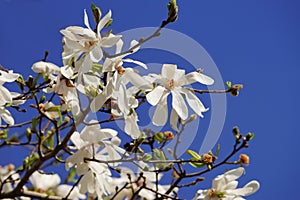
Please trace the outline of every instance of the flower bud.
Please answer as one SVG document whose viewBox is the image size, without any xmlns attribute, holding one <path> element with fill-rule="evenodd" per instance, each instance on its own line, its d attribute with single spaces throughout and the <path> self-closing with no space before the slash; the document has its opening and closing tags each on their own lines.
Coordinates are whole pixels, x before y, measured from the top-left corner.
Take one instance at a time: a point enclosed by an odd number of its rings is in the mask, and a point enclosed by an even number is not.
<svg viewBox="0 0 300 200">
<path fill-rule="evenodd" d="M 249 165 L 249 160 L 250 162 L 249 156 L 245 154 L 240 154 L 240 159 L 241 163 L 245 165 Z"/>
<path fill-rule="evenodd" d="M 202 157 L 202 161 L 206 163 L 210 164 L 214 162 L 214 159 L 212 155 L 208 154 L 203 154 Z"/>
<path fill-rule="evenodd" d="M 170 131 L 165 131 L 164 133 L 164 137 L 165 136 L 167 140 L 174 139 L 174 134 Z"/>
</svg>

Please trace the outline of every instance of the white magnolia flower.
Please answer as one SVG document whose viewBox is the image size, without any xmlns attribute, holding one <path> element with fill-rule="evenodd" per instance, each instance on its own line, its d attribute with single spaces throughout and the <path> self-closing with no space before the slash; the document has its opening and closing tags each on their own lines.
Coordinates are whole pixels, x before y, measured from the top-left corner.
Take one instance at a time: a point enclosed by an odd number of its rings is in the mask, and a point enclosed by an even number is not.
<svg viewBox="0 0 300 200">
<path fill-rule="evenodd" d="M 75 74 L 72 68 L 72 67 L 67 65 L 63 67 L 59 67 L 53 63 L 45 62 L 40 61 L 33 64 L 32 69 L 34 72 L 38 73 L 47 74 L 49 79 L 51 80 L 52 87 L 48 87 L 42 91 L 49 93 L 56 92 L 64 101 L 69 108 L 71 108 L 72 113 L 76 116 L 76 115 L 80 114 L 80 106 L 79 99 L 77 93 L 77 91 L 71 79 L 75 78 L 74 74 Z"/>
<path fill-rule="evenodd" d="M 16 185 L 19 181 L 20 179 L 20 175 L 14 171 L 14 165 L 10 164 L 9 165 L 5 166 L 4 167 L 0 166 L 0 182 L 1 192 L 6 193 L 11 192 Z"/>
<path fill-rule="evenodd" d="M 140 47 L 139 45 L 137 48 L 133 49 L 134 50 L 129 53 L 123 54 L 122 55 L 111 58 L 106 58 L 103 64 L 103 72 L 110 72 L 115 71 L 118 67 L 123 65 L 124 62 L 137 64 L 137 65 L 142 67 L 147 70 L 147 66 L 143 63 L 139 61 L 130 59 L 128 58 L 123 58 L 138 51 Z M 116 44 L 116 49 L 115 54 L 117 54 L 121 53 L 123 46 L 124 42 L 120 39 Z M 132 40 L 130 44 L 130 49 L 134 46 L 138 44 L 139 43 L 135 40 Z"/>
<path fill-rule="evenodd" d="M 244 168 L 240 167 L 241 168 L 234 169 L 227 172 L 222 175 L 217 176 L 213 181 L 212 185 L 212 189 L 206 190 L 199 190 L 193 200 L 243 200 L 245 199 L 241 197 L 250 195 L 254 193 L 259 189 L 260 185 L 257 181 L 252 181 L 247 184 L 242 188 L 237 188 L 238 184 L 238 181 L 235 181 L 245 172 Z"/>
<path fill-rule="evenodd" d="M 35 171 L 30 177 L 29 179 L 32 184 L 36 190 L 41 191 L 47 191 L 54 188 L 59 184 L 61 180 L 58 174 L 50 174 L 42 173 L 38 171 Z"/>
<path fill-rule="evenodd" d="M 120 141 L 115 130 L 106 128 L 101 130 L 99 123 L 98 125 L 95 120 L 90 120 L 92 121 L 88 122 L 94 125 L 89 125 L 84 127 L 81 133 L 74 132 L 71 138 L 72 143 L 74 144 L 77 150 L 74 154 L 68 157 L 66 161 L 66 168 L 67 170 L 74 165 L 76 165 L 76 170 L 77 174 L 81 175 L 87 172 L 90 168 L 90 162 L 85 161 L 85 158 L 93 158 L 93 156 L 100 160 L 117 160 L 121 158 L 120 154 L 126 153 L 125 151 L 119 147 Z M 98 164 L 102 164 L 105 170 L 107 169 L 107 166 L 102 163 Z"/>
<path fill-rule="evenodd" d="M 197 72 L 192 72 L 188 74 L 185 74 L 185 70 L 177 69 L 177 66 L 172 64 L 164 64 L 162 68 L 161 75 L 151 74 L 148 77 L 158 84 L 153 90 L 146 95 L 146 97 L 149 103 L 154 106 L 157 105 L 157 107 L 153 117 L 153 123 L 158 126 L 164 126 L 168 118 L 168 111 L 167 98 L 169 94 L 172 94 L 172 112 L 177 112 L 172 114 L 171 113 L 171 118 L 175 118 L 177 115 L 183 120 L 187 119 L 188 115 L 188 109 L 185 102 L 184 97 L 185 97 L 188 103 L 195 113 L 201 117 L 203 117 L 202 112 L 206 112 L 208 110 L 191 90 L 184 86 L 197 82 L 207 85 L 210 85 L 214 83 L 214 80 L 207 76 L 201 73 Z"/>
<path fill-rule="evenodd" d="M 67 197 L 70 199 L 75 200 L 82 199 L 86 199 L 86 195 L 80 193 L 78 188 L 76 185 L 73 189 L 73 186 L 64 184 L 57 186 L 56 194 L 61 197 L 66 197 L 71 189 L 72 189 L 72 190 L 69 196 Z"/>
<path fill-rule="evenodd" d="M 111 11 L 108 12 L 100 21 L 97 26 L 96 33 L 91 29 L 86 11 L 84 9 L 84 23 L 87 28 L 76 26 L 70 26 L 65 29 L 60 31 L 64 36 L 64 46 L 63 59 L 65 64 L 68 64 L 73 57 L 75 60 L 80 56 L 80 64 L 76 66 L 76 72 L 80 73 L 88 72 L 91 68 L 93 62 L 98 62 L 103 58 L 103 54 L 102 48 L 106 48 L 114 46 L 117 43 L 121 36 L 116 36 L 111 34 L 111 35 L 103 37 L 101 36 L 100 32 L 105 26 L 109 21 L 111 17 Z"/>
<path fill-rule="evenodd" d="M 12 97 L 11 93 L 8 89 L 3 86 L 4 83 L 9 82 L 14 82 L 19 76 L 20 75 L 12 72 L 14 71 L 6 71 L 0 70 L 0 102 L 0 106 L 4 106 L 7 103 L 12 103 Z"/>
<path fill-rule="evenodd" d="M 14 125 L 14 119 L 11 114 L 4 106 L 0 106 L 0 127 L 2 124 L 2 118 L 7 124 L 11 125 Z"/>
<path fill-rule="evenodd" d="M 144 171 L 140 171 L 139 169 L 138 173 L 134 173 L 131 169 L 123 167 L 121 169 L 120 167 L 121 173 L 121 177 L 119 178 L 114 178 L 113 181 L 118 187 L 122 187 L 124 185 L 129 182 L 128 175 L 129 174 L 131 178 L 132 183 L 132 187 L 128 187 L 124 189 L 116 195 L 114 199 L 119 200 L 127 199 L 131 199 L 133 194 L 133 193 L 140 189 L 144 182 L 144 180 L 147 187 L 152 189 L 152 190 L 156 191 L 157 186 L 159 192 L 164 194 L 170 186 L 166 185 L 160 185 L 159 183 L 156 187 L 156 172 Z M 142 189 L 139 193 L 139 196 L 144 198 L 147 199 L 155 199 L 155 193 L 149 190 Z M 141 172 L 142 172 L 145 179 L 137 177 Z M 162 178 L 162 174 L 158 174 L 158 182 Z"/>
</svg>

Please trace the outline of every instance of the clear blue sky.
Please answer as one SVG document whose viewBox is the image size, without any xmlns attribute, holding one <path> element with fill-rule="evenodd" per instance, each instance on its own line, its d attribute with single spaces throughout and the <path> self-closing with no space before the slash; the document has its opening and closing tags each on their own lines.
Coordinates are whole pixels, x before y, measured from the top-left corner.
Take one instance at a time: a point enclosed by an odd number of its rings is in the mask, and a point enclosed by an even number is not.
<svg viewBox="0 0 300 200">
<path fill-rule="evenodd" d="M 176 30 L 189 36 L 201 44 L 211 56 L 219 68 L 224 80 L 230 80 L 237 83 L 244 83 L 244 88 L 238 98 L 228 96 L 227 109 L 227 116 L 223 134 L 219 141 L 224 147 L 224 151 L 230 149 L 232 140 L 230 132 L 233 125 L 238 125 L 243 132 L 251 131 L 255 133 L 255 139 L 246 152 L 251 156 L 251 165 L 246 168 L 247 174 L 240 180 L 244 183 L 254 178 L 261 182 L 261 190 L 247 199 L 297 199 L 296 195 L 299 189 L 299 152 L 300 136 L 298 127 L 299 119 L 299 110 L 300 37 L 300 2 L 295 0 L 276 0 L 270 1 L 260 0 L 196 1 L 178 1 L 179 7 L 179 18 L 177 22 L 167 27 Z M 0 64 L 6 67 L 27 75 L 31 73 L 30 66 L 35 62 L 43 58 L 43 53 L 47 48 L 50 52 L 49 60 L 60 65 L 61 37 L 59 30 L 70 25 L 82 25 L 83 9 L 89 8 L 92 1 L 69 0 L 0 0 Z M 148 1 L 134 0 L 128 1 L 106 0 L 98 1 L 93 2 L 105 12 L 112 8 L 114 21 L 112 29 L 116 32 L 122 32 L 128 29 L 149 26 L 157 26 L 166 15 L 166 8 L 167 0 L 155 1 Z M 0 164 L 7 163 L 9 159 L 2 155 Z M 186 199 L 191 198 L 190 189 L 185 190 Z"/>
</svg>

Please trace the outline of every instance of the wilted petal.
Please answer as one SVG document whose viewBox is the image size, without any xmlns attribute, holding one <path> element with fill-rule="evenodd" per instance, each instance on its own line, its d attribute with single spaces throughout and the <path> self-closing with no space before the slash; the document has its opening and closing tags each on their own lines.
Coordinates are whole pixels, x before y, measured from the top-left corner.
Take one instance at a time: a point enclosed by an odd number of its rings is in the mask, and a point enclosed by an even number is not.
<svg viewBox="0 0 300 200">
<path fill-rule="evenodd" d="M 155 90 L 153 90 L 146 95 L 146 98 L 149 103 L 154 106 L 157 105 L 164 93 L 165 89 L 165 88 L 161 86 L 158 86 L 153 89 Z"/>
</svg>

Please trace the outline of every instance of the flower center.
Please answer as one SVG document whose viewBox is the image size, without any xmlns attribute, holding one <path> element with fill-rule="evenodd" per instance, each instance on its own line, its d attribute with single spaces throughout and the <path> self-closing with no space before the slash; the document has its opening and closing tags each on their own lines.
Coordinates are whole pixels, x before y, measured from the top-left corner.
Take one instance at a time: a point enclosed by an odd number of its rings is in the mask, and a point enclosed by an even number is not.
<svg viewBox="0 0 300 200">
<path fill-rule="evenodd" d="M 175 88 L 176 87 L 176 83 L 175 83 L 174 79 L 170 79 L 169 81 L 168 79 L 165 85 L 165 88 L 169 90 L 171 90 Z"/>
<path fill-rule="evenodd" d="M 208 196 L 211 198 L 216 197 L 217 193 L 218 192 L 214 189 L 210 189 L 209 191 L 208 189 Z"/>
</svg>

